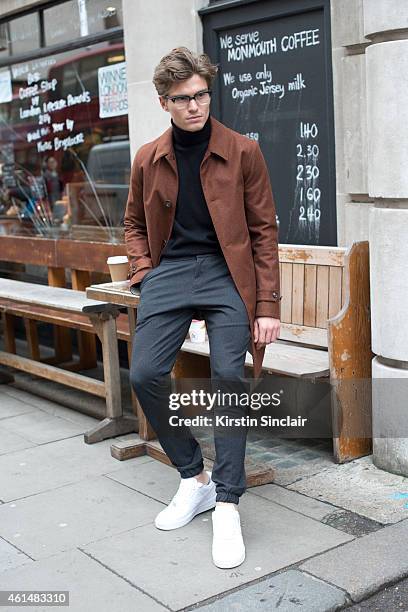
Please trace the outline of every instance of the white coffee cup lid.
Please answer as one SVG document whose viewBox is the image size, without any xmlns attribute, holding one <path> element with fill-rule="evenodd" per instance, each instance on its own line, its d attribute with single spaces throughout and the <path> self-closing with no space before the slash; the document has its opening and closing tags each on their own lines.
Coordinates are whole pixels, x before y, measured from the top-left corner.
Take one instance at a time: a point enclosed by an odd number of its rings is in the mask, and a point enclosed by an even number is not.
<svg viewBox="0 0 408 612">
<path fill-rule="evenodd" d="M 128 263 L 128 259 L 126 255 L 119 255 L 117 256 L 112 256 L 108 257 L 107 262 L 109 264 L 119 264 Z"/>
</svg>

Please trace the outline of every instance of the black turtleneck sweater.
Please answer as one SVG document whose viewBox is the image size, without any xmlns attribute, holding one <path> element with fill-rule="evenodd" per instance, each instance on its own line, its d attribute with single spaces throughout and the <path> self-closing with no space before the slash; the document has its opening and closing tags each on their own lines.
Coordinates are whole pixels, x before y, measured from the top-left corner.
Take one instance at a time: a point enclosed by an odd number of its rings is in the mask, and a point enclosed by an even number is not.
<svg viewBox="0 0 408 612">
<path fill-rule="evenodd" d="M 173 143 L 177 164 L 179 184 L 174 223 L 171 235 L 167 244 L 162 253 L 162 259 L 169 257 L 183 257 L 201 254 L 222 253 L 215 231 L 201 185 L 200 172 L 200 165 L 208 147 L 211 131 L 210 115 L 201 130 L 193 132 L 181 129 L 171 120 L 173 131 Z"/>
</svg>

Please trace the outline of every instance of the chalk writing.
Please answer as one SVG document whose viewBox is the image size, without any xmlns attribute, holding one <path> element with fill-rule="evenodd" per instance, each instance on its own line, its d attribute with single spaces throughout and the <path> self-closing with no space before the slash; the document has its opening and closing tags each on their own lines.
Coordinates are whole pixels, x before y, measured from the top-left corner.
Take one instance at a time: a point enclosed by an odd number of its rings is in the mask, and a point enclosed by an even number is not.
<svg viewBox="0 0 408 612">
<path fill-rule="evenodd" d="M 331 209 L 335 208 L 335 195 L 328 140 L 330 103 L 328 96 L 329 76 L 327 58 L 330 54 L 324 32 L 325 24 L 324 10 L 300 10 L 290 15 L 276 15 L 266 18 L 262 7 L 254 11 L 254 23 L 245 24 L 245 18 L 236 21 L 242 25 L 224 29 L 221 21 L 214 29 L 220 66 L 218 85 L 214 99 L 218 105 L 221 120 L 233 129 L 259 142 L 269 170 L 279 218 L 280 241 L 301 244 L 318 244 L 329 235 L 327 244 L 336 244 L 336 214 Z"/>
</svg>

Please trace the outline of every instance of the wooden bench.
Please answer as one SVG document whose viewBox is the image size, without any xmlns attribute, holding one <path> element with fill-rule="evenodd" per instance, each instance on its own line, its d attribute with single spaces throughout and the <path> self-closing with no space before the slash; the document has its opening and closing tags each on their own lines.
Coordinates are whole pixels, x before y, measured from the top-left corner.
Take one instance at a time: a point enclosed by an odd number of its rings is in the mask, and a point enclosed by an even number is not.
<svg viewBox="0 0 408 612">
<path fill-rule="evenodd" d="M 39 361 L 39 354 L 34 359 L 16 355 L 15 345 L 10 347 L 10 335 L 7 335 L 7 324 L 3 325 L 6 332 L 6 351 L 0 351 L 0 364 L 30 373 L 104 398 L 106 402 L 106 414 L 104 420 L 84 435 L 85 442 L 92 443 L 108 438 L 136 431 L 136 417 L 123 415 L 122 408 L 116 320 L 119 314 L 119 308 L 115 305 L 86 298 L 85 292 L 41 285 L 6 279 L 0 279 L 0 310 L 4 318 L 9 312 L 26 317 L 32 317 L 46 320 L 54 310 L 58 315 L 59 324 L 64 324 L 64 315 L 68 327 L 91 331 L 99 337 L 102 346 L 104 381 L 96 380 L 73 371 L 72 363 L 57 367 L 45 361 Z"/>
<path fill-rule="evenodd" d="M 334 461 L 341 463 L 370 453 L 372 436 L 358 437 L 355 432 L 371 432 L 371 404 L 369 394 L 356 396 L 352 381 L 358 379 L 370 380 L 373 354 L 371 350 L 369 264 L 368 242 L 358 242 L 348 248 L 280 245 L 279 249 L 282 298 L 280 339 L 266 348 L 263 369 L 265 373 L 311 380 L 328 380 L 333 386 L 332 418 L 334 429 L 341 434 L 333 439 Z M 166 463 L 170 463 L 141 409 L 138 405 L 139 436 L 132 440 L 112 443 L 111 454 L 120 461 L 146 454 Z M 208 341 L 194 344 L 186 337 L 171 374 L 175 378 L 210 378 Z M 135 324 L 135 313 L 140 298 L 130 293 L 128 282 L 98 284 L 87 288 L 88 297 L 127 307 L 130 320 L 129 324 L 132 337 Z M 248 487 L 273 481 L 274 469 L 269 466 L 254 464 L 247 455 L 246 468 Z M 204 446 L 203 451 L 207 460 L 214 460 L 212 447 Z M 246 365 L 251 368 L 252 356 L 247 352 Z"/>
<path fill-rule="evenodd" d="M 108 256 L 121 255 L 126 252 L 124 244 L 113 244 L 102 242 L 47 238 L 15 235 L 15 236 L 0 236 L 0 261 L 47 268 L 48 286 L 59 287 L 66 287 L 69 279 L 73 290 L 83 291 L 91 284 L 92 279 L 99 278 L 99 282 L 109 278 L 109 271 L 106 261 Z M 95 335 L 87 319 L 83 317 L 83 325 L 79 326 L 77 317 L 72 313 L 63 312 L 56 309 L 50 310 L 29 304 L 24 304 L 24 314 L 21 304 L 14 312 L 10 303 L 4 318 L 9 352 L 13 352 L 14 338 L 14 316 L 23 316 L 31 359 L 39 359 L 39 347 L 36 320 L 53 324 L 55 355 L 52 360 L 53 364 L 67 363 L 72 360 L 72 345 L 69 327 L 77 329 L 77 339 L 79 358 L 79 368 L 84 370 L 96 367 L 96 352 Z M 125 332 L 127 323 L 125 315 L 119 315 L 118 328 Z M 72 325 L 67 324 L 72 316 Z"/>
<path fill-rule="evenodd" d="M 49 286 L 66 287 L 70 279 L 73 290 L 83 291 L 93 282 L 101 282 L 110 279 L 107 258 L 113 255 L 123 255 L 126 251 L 124 243 L 123 228 L 115 228 L 114 243 L 107 242 L 111 228 L 94 228 L 91 236 L 87 228 L 82 240 L 62 238 L 50 238 L 14 235 L 0 237 L 0 261 L 9 262 L 14 266 L 29 265 L 36 269 L 41 266 L 47 269 Z M 29 353 L 31 359 L 74 370 L 85 370 L 95 368 L 97 364 L 97 359 L 95 338 L 96 332 L 88 317 L 73 313 L 31 304 L 14 304 L 10 301 L 2 316 L 7 353 L 16 353 L 15 337 L 16 317 L 23 317 Z M 41 359 L 39 341 L 37 328 L 39 321 L 53 325 L 54 356 Z M 118 338 L 127 342 L 129 362 L 131 348 L 128 316 L 124 313 L 120 313 L 116 320 Z M 70 329 L 76 329 L 79 360 L 74 362 Z M 132 390 L 132 403 L 135 415 L 137 411 L 136 397 Z M 100 234 L 101 241 L 96 241 L 94 236 Z"/>
<path fill-rule="evenodd" d="M 374 356 L 371 350 L 369 267 L 369 250 L 367 241 L 352 244 L 351 248 L 295 245 L 279 245 L 281 292 L 281 332 L 278 340 L 266 347 L 263 368 L 265 373 L 315 380 L 329 380 L 333 387 L 332 415 L 333 429 L 338 433 L 333 439 L 334 459 L 338 464 L 371 453 L 371 437 L 356 435 L 371 431 L 371 405 L 369 392 L 364 393 L 363 379 L 371 379 L 371 361 Z M 176 365 L 175 376 L 185 378 L 206 377 L 210 375 L 208 341 L 196 344 L 186 339 Z M 351 383 L 352 379 L 361 381 L 358 393 Z M 247 352 L 246 365 L 252 366 L 252 356 Z"/>
</svg>

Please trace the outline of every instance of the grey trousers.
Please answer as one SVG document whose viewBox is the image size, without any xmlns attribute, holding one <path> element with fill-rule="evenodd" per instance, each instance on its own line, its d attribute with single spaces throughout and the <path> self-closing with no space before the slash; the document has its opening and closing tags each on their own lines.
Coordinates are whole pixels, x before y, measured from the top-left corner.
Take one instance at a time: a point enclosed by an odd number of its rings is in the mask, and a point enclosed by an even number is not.
<svg viewBox="0 0 408 612">
<path fill-rule="evenodd" d="M 162 447 L 182 478 L 192 477 L 200 473 L 204 466 L 200 446 L 188 427 L 177 427 L 177 436 L 169 425 L 169 417 L 175 414 L 169 407 L 169 396 L 172 391 L 170 373 L 193 318 L 205 319 L 210 347 L 211 382 L 213 390 L 247 392 L 244 367 L 246 353 L 250 342 L 250 325 L 245 305 L 236 288 L 223 255 L 216 254 L 162 259 L 159 265 L 144 276 L 140 287 L 141 293 L 134 339 L 130 371 L 130 381 L 146 417 L 156 432 Z M 246 478 L 244 466 L 247 431 L 248 427 L 241 426 L 230 428 L 213 427 L 216 456 L 212 474 L 216 487 L 217 501 L 237 503 L 246 488 Z M 234 417 L 247 416 L 247 407 L 231 402 L 227 405 L 214 405 L 213 424 L 216 413 Z"/>
</svg>

